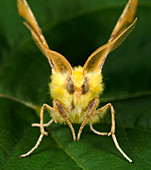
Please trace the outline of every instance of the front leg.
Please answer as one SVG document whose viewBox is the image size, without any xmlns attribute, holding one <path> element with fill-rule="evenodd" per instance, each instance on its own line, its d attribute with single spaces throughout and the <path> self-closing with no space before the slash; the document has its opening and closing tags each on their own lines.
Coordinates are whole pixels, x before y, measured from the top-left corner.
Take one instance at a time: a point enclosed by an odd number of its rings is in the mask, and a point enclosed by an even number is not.
<svg viewBox="0 0 151 170">
<path fill-rule="evenodd" d="M 80 136 L 84 127 L 88 121 L 89 121 L 93 114 L 96 109 L 96 108 L 98 104 L 98 98 L 96 97 L 89 103 L 88 108 L 88 112 L 83 122 L 80 127 L 77 138 L 77 142 L 80 138 Z"/>
<path fill-rule="evenodd" d="M 22 155 L 20 155 L 20 158 L 26 157 L 30 155 L 35 149 L 37 149 L 41 142 L 44 135 L 47 135 L 47 132 L 44 131 L 44 127 L 43 120 L 44 110 L 45 108 L 51 111 L 54 111 L 54 109 L 48 105 L 47 104 L 43 104 L 42 108 L 41 106 L 40 117 L 40 124 L 37 124 L 41 127 L 40 128 L 41 133 L 38 139 L 36 144 L 35 145 L 31 150 L 26 153 Z M 53 119 L 51 119 L 49 125 L 53 122 Z"/>
<path fill-rule="evenodd" d="M 40 144 L 42 140 L 44 135 L 47 135 L 47 132 L 45 132 L 44 127 L 44 126 L 47 127 L 53 122 L 53 119 L 52 119 L 46 124 L 43 123 L 44 109 L 46 109 L 50 111 L 55 112 L 57 111 L 66 121 L 71 129 L 73 136 L 74 140 L 76 140 L 75 133 L 71 123 L 70 122 L 67 117 L 64 110 L 66 110 L 66 109 L 59 100 L 56 99 L 55 102 L 56 109 L 53 108 L 46 104 L 43 104 L 42 108 L 41 106 L 40 117 L 40 124 L 32 124 L 32 126 L 36 126 L 40 127 L 41 134 L 40 135 L 35 145 L 31 150 L 26 153 L 22 155 L 20 155 L 20 158 L 26 157 L 30 155 L 33 151 L 37 149 Z"/>
<path fill-rule="evenodd" d="M 111 131 L 109 133 L 105 132 L 99 132 L 94 129 L 90 121 L 90 126 L 91 132 L 92 130 L 95 134 L 99 135 L 103 135 L 101 136 L 105 135 L 110 136 L 110 135 L 115 133 L 115 112 L 113 106 L 109 103 L 104 106 L 100 108 L 95 111 L 94 116 L 97 115 L 102 115 L 103 114 L 104 115 L 110 107 L 111 111 L 111 122 L 112 120 L 111 127 Z"/>
<path fill-rule="evenodd" d="M 75 132 L 73 127 L 65 112 L 64 110 L 68 111 L 68 109 L 57 99 L 55 99 L 55 107 L 58 112 L 62 118 L 64 118 L 71 130 L 73 137 L 74 142 L 76 139 Z"/>
<path fill-rule="evenodd" d="M 109 107 L 111 110 L 111 120 L 112 124 L 111 127 L 111 131 L 109 133 L 96 131 L 93 127 L 91 123 L 90 124 L 90 128 L 95 134 L 100 135 L 112 135 L 112 138 L 114 143 L 116 147 L 125 158 L 131 163 L 132 161 L 123 151 L 120 147 L 117 141 L 115 134 L 115 112 L 113 107 L 111 103 L 106 104 L 104 107 L 103 107 L 97 110 L 96 111 L 94 114 L 95 115 L 97 115 L 105 113 Z"/>
</svg>

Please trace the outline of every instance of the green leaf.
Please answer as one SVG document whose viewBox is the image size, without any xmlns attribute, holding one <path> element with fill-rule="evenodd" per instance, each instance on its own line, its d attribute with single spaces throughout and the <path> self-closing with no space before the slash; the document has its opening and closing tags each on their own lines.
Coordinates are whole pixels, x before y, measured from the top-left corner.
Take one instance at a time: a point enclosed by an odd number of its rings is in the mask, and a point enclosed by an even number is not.
<svg viewBox="0 0 151 170">
<path fill-rule="evenodd" d="M 79 142 L 73 142 L 70 130 L 67 126 L 55 124 L 48 128 L 49 136 L 44 138 L 38 149 L 30 156 L 21 160 L 18 156 L 28 151 L 35 145 L 40 133 L 38 128 L 32 128 L 30 123 L 39 122 L 39 118 L 36 114 L 43 103 L 48 103 L 52 106 L 48 86 L 51 70 L 47 61 L 34 44 L 29 32 L 22 23 L 22 19 L 18 15 L 16 5 L 16 1 L 0 0 L 0 104 L 0 169 L 7 169 L 95 169 L 151 169 L 150 156 L 151 148 L 150 144 L 151 138 L 151 107 L 150 103 L 151 99 L 151 59 L 150 55 L 151 43 L 151 25 L 150 21 L 151 13 L 151 4 L 150 0 L 141 0 L 138 8 L 137 15 L 138 21 L 135 29 L 124 43 L 116 50 L 109 55 L 103 69 L 104 81 L 106 87 L 104 93 L 101 97 L 101 107 L 108 102 L 112 102 L 116 112 L 116 133 L 119 144 L 126 154 L 133 160 L 132 164 L 127 162 L 115 147 L 111 137 L 99 136 L 92 133 L 87 125 L 84 129 Z M 62 53 L 70 62 L 72 66 L 79 65 L 83 65 L 89 55 L 98 47 L 106 43 L 115 24 L 127 0 L 98 0 L 71 0 L 62 0 L 64 1 L 54 0 L 45 1 L 39 0 L 34 0 L 29 3 L 41 27 L 51 49 Z M 100 124 L 93 125 L 98 131 L 110 131 L 110 117 L 108 113 Z M 74 125 L 77 133 L 79 125 Z M 49 116 L 46 116 L 46 120 L 49 120 Z"/>
</svg>

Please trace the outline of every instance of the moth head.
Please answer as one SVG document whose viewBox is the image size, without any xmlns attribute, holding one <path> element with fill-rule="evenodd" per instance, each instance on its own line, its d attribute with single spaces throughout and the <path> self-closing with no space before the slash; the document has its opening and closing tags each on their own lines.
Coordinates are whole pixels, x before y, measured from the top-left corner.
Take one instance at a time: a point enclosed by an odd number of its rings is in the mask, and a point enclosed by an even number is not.
<svg viewBox="0 0 151 170">
<path fill-rule="evenodd" d="M 83 71 L 82 67 L 75 67 L 73 71 L 73 74 L 71 76 L 67 77 L 66 85 L 66 89 L 69 94 L 72 94 L 76 96 L 74 97 L 78 97 L 77 98 L 88 93 L 90 89 L 89 81 L 88 81 L 87 77 L 84 76 L 82 71 Z"/>
</svg>

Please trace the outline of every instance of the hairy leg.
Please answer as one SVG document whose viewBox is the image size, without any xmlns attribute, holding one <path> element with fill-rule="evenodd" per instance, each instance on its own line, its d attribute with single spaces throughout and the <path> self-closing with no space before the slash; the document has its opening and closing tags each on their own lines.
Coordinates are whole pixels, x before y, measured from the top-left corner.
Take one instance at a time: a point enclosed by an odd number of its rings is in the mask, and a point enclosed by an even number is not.
<svg viewBox="0 0 151 170">
<path fill-rule="evenodd" d="M 62 117 L 64 118 L 71 130 L 73 137 L 74 142 L 76 139 L 76 137 L 74 129 L 71 123 L 66 114 L 64 110 L 67 110 L 63 105 L 58 99 L 55 99 L 55 107 L 58 112 L 61 116 Z"/>
<path fill-rule="evenodd" d="M 77 137 L 77 142 L 80 138 L 80 136 L 84 127 L 88 121 L 89 121 L 93 114 L 96 109 L 96 108 L 98 104 L 98 98 L 94 98 L 90 103 L 88 107 L 88 112 L 83 122 L 80 127 Z"/>
<path fill-rule="evenodd" d="M 41 142 L 44 135 L 47 135 L 47 132 L 44 131 L 44 127 L 43 120 L 44 110 L 45 108 L 51 111 L 51 110 L 55 110 L 53 108 L 46 104 L 43 104 L 42 108 L 41 106 L 40 117 L 40 125 L 39 123 L 41 133 L 39 138 L 38 139 L 38 140 L 35 146 L 28 152 L 22 155 L 20 155 L 20 158 L 26 157 L 30 155 L 35 149 L 37 149 Z M 48 121 L 49 124 L 47 125 L 52 125 L 50 124 L 54 121 L 53 120 L 52 118 L 49 123 Z"/>
<path fill-rule="evenodd" d="M 105 135 L 109 136 L 112 135 L 112 138 L 114 143 L 116 147 L 125 158 L 131 163 L 132 161 L 123 151 L 120 147 L 117 141 L 115 134 L 115 112 L 113 107 L 111 103 L 109 103 L 107 104 L 101 108 L 97 110 L 96 110 L 94 115 L 98 114 L 96 115 L 102 114 L 102 113 L 107 111 L 108 108 L 112 109 L 111 110 L 111 123 L 112 121 L 111 127 L 111 131 L 109 133 L 96 131 L 93 127 L 91 123 L 90 126 L 90 128 L 95 134 L 100 135 Z"/>
</svg>

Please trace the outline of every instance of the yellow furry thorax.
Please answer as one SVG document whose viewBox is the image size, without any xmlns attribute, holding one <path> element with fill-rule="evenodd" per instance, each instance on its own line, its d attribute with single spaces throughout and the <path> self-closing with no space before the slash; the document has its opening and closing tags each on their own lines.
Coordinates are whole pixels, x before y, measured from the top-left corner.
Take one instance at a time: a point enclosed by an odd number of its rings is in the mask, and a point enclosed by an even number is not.
<svg viewBox="0 0 151 170">
<path fill-rule="evenodd" d="M 90 72 L 85 74 L 85 76 L 83 76 L 83 68 L 80 66 L 73 68 L 73 73 L 71 77 L 73 81 L 75 86 L 79 88 L 81 87 L 84 81 L 84 78 L 87 78 L 89 86 L 89 91 L 85 94 L 81 94 L 80 96 L 76 97 L 75 98 L 75 94 L 69 94 L 67 90 L 66 89 L 66 84 L 68 76 L 68 74 L 56 72 L 51 75 L 51 81 L 49 85 L 50 90 L 50 94 L 53 99 L 57 99 L 69 110 L 71 110 L 71 112 L 66 112 L 66 114 L 69 119 L 72 123 L 82 123 L 87 113 L 87 109 L 86 109 L 90 101 L 95 97 L 99 97 L 99 96 L 103 91 L 104 87 L 102 81 L 102 74 L 99 72 Z M 57 113 L 51 113 L 52 118 L 57 122 L 62 123 L 64 123 L 64 119 L 56 112 Z M 97 123 L 100 120 L 96 120 Z M 73 107 L 74 105 L 74 109 Z"/>
</svg>

